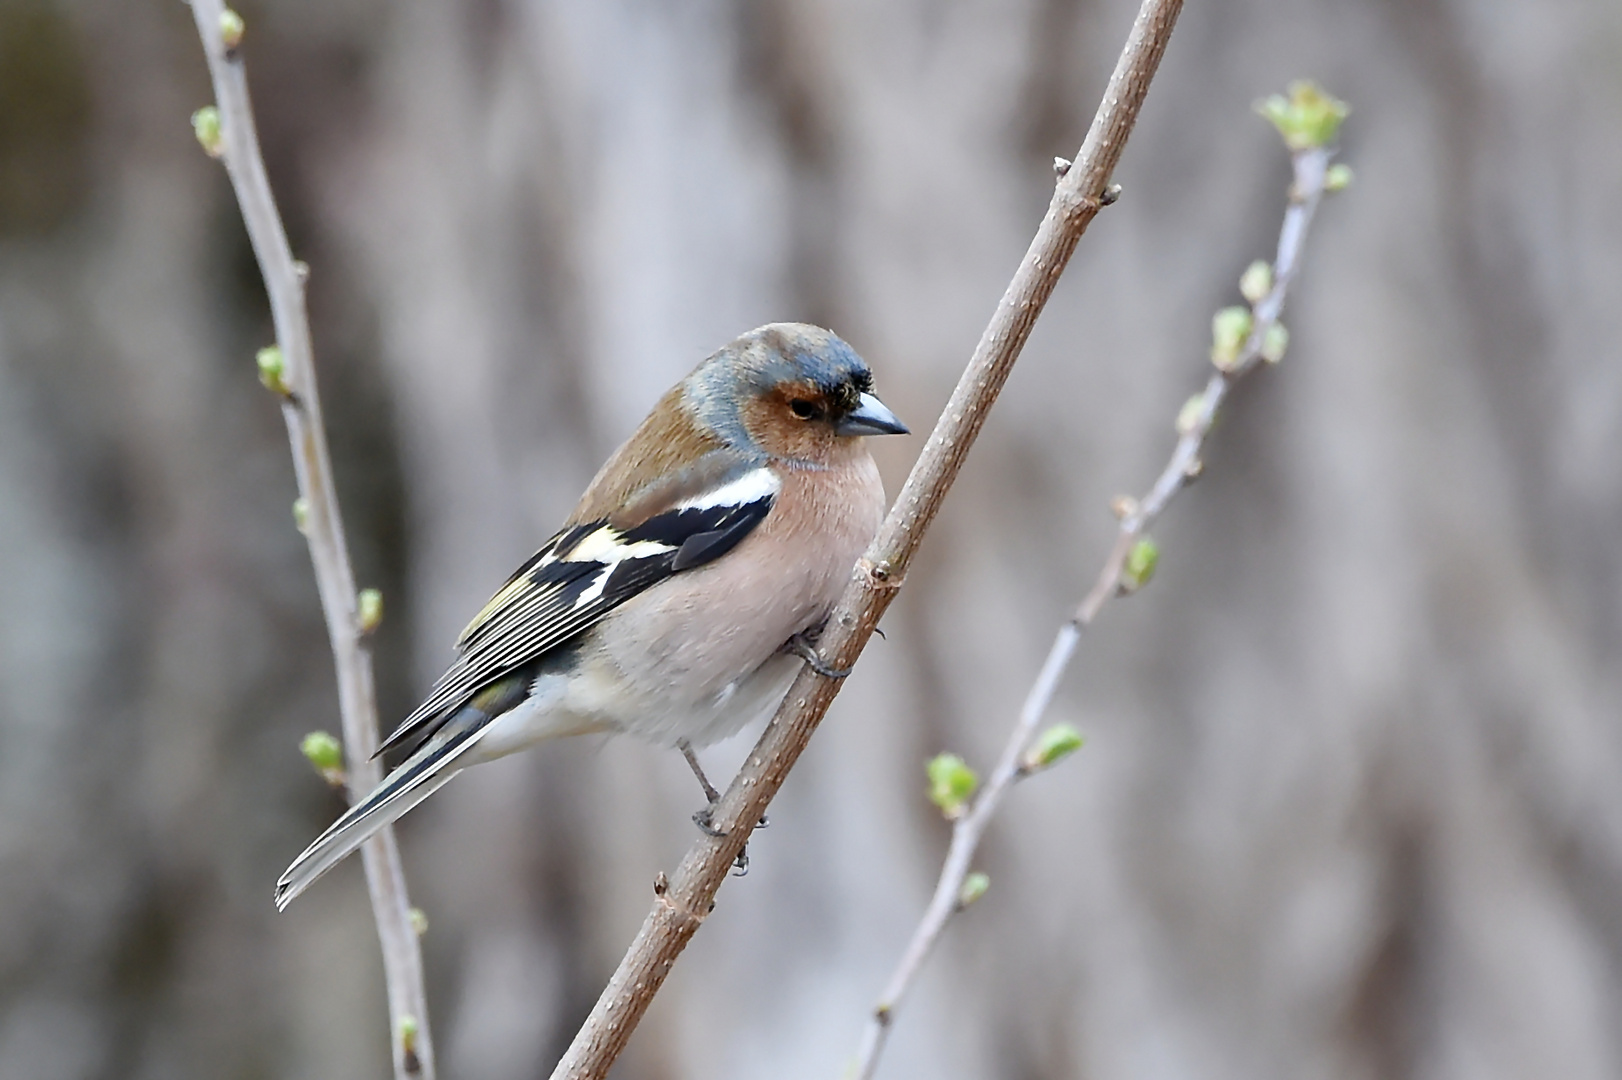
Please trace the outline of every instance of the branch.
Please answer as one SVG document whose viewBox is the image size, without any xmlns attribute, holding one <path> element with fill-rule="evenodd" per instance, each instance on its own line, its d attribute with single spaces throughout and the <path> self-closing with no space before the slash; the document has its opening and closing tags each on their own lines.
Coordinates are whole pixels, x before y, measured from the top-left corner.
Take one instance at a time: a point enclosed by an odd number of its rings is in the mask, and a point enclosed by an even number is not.
<svg viewBox="0 0 1622 1080">
<path fill-rule="evenodd" d="M 378 745 L 378 723 L 368 633 L 375 624 L 375 612 L 362 619 L 322 421 L 304 293 L 308 268 L 294 259 L 270 188 L 256 134 L 239 46 L 243 31 L 242 20 L 219 0 L 191 0 L 217 99 L 216 110 L 202 109 L 193 121 L 206 151 L 224 159 L 267 290 L 278 346 L 260 353 L 260 379 L 281 396 L 300 494 L 301 528 L 307 538 L 335 662 L 351 798 L 369 791 L 381 778 L 381 764 L 371 757 Z M 391 1046 L 397 1080 L 434 1080 L 435 1066 L 428 1026 L 419 942 L 413 926 L 404 875 L 392 827 L 383 828 L 362 846 L 363 863 L 383 954 L 391 1019 Z"/>
<path fill-rule="evenodd" d="M 1181 0 L 1144 0 L 1075 165 L 1064 171 L 1043 221 L 895 503 L 830 618 L 819 648 L 823 666 L 839 670 L 853 665 L 901 585 L 916 548 L 940 506 L 1082 233 L 1107 199 L 1106 189 L 1182 6 Z M 671 879 L 658 875 L 653 908 L 587 1019 L 551 1076 L 556 1080 L 597 1080 L 605 1075 L 680 954 L 711 909 L 716 891 L 840 688 L 840 680 L 820 676 L 808 666 L 801 671 L 770 724 L 711 816 L 721 836 L 703 838 L 691 848 Z"/>
<path fill-rule="evenodd" d="M 1152 573 L 1156 551 L 1145 534 L 1176 493 L 1200 474 L 1205 443 L 1218 409 L 1236 382 L 1263 360 L 1277 361 L 1282 354 L 1281 328 L 1276 330 L 1287 292 L 1297 272 L 1302 243 L 1326 185 L 1333 148 L 1320 144 L 1292 149 L 1293 180 L 1274 264 L 1257 263 L 1247 272 L 1240 286 L 1253 302 L 1249 312 L 1230 308 L 1219 314 L 1212 357 L 1215 369 L 1202 393 L 1186 402 L 1178 418 L 1179 439 L 1169 461 L 1143 499 L 1117 499 L 1121 521 L 1115 541 L 1095 584 L 1070 619 L 1061 626 L 986 785 L 965 812 L 956 817 L 949 849 L 931 900 L 864 1031 L 854 1076 L 869 1080 L 874 1074 L 896 1010 L 952 916 L 969 904 L 985 886 L 969 887 L 970 864 L 986 829 L 1013 783 L 1042 769 L 1079 744 L 1079 740 L 1066 743 L 1056 754 L 1036 742 L 1038 729 L 1082 636 L 1109 598 L 1134 592 Z M 1338 118 L 1344 115 L 1344 105 L 1322 97 Z M 1296 84 L 1296 102 L 1309 84 Z"/>
</svg>

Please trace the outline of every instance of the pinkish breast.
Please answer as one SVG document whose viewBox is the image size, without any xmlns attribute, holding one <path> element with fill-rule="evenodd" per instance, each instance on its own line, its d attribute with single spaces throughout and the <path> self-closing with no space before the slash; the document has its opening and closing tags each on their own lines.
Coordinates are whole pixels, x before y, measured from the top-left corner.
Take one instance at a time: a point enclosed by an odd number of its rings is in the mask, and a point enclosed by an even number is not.
<svg viewBox="0 0 1622 1080">
<path fill-rule="evenodd" d="M 885 512 L 885 495 L 875 463 L 862 445 L 855 442 L 830 466 L 817 470 L 774 466 L 784 484 L 770 514 L 736 549 L 709 565 L 670 578 L 627 603 L 600 624 L 595 635 L 605 658 L 617 668 L 633 698 L 664 699 L 665 706 L 703 706 L 754 672 L 793 635 L 821 623 L 838 598 L 856 562 L 874 536 Z"/>
</svg>

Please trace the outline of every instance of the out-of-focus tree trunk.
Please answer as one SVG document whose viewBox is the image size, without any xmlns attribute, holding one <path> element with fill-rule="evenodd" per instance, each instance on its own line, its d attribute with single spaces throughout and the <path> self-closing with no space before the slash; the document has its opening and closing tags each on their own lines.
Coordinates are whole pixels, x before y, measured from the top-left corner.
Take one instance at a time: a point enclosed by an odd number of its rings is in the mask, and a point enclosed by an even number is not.
<svg viewBox="0 0 1622 1080">
<path fill-rule="evenodd" d="M 1201 480 L 1164 523 L 1159 577 L 1090 635 L 1059 708 L 1091 736 L 1086 752 L 1017 792 L 983 855 L 993 891 L 954 927 L 895 1032 L 885 1076 L 1604 1078 L 1622 1073 L 1622 684 L 1622 364 L 1621 121 L 1612 71 L 1622 26 L 1604 5 L 1248 1 L 1187 11 L 1121 170 L 1124 197 L 1094 224 L 889 620 L 718 906 L 615 1075 L 833 1077 L 927 895 L 947 831 L 921 796 L 921 761 L 945 747 L 985 761 L 1111 536 L 1108 497 L 1140 486 L 1165 457 L 1176 407 L 1198 384 L 1209 316 L 1270 241 L 1286 166 L 1252 99 L 1310 74 L 1355 105 L 1344 152 L 1359 180 L 1326 208 L 1290 311 L 1291 354 L 1235 402 Z M 465 618 L 566 514 L 595 467 L 672 381 L 733 334 L 774 318 L 828 322 L 870 359 L 887 402 L 920 427 L 942 402 L 1047 202 L 1051 156 L 1073 154 L 1134 5 L 1123 2 L 634 4 L 623 0 L 306 0 L 244 8 L 261 130 L 297 250 L 311 263 L 316 344 L 361 577 L 390 599 L 380 656 L 386 723 L 437 675 Z M 358 868 L 341 870 L 279 918 L 269 902 L 275 875 L 338 806 L 295 753 L 300 733 L 337 724 L 332 681 L 276 413 L 252 376 L 267 320 L 224 180 L 186 130 L 207 83 L 180 5 L 0 0 L 0 841 L 0 1077 L 379 1077 L 386 1068 L 381 981 Z M 643 916 L 651 876 L 687 847 L 697 794 L 678 756 L 628 742 L 574 742 L 479 768 L 405 821 L 407 867 L 429 920 L 430 989 L 446 1076 L 495 1080 L 543 1075 Z M 893 489 L 918 443 L 878 446 Z M 722 773 L 744 753 L 742 740 L 704 755 Z"/>
</svg>

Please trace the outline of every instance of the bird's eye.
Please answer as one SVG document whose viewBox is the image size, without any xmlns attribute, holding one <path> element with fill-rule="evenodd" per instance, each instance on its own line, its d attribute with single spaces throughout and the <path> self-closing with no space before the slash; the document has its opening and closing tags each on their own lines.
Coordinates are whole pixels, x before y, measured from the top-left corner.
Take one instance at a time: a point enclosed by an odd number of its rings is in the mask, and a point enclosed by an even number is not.
<svg viewBox="0 0 1622 1080">
<path fill-rule="evenodd" d="M 802 399 L 793 399 L 789 404 L 791 410 L 796 417 L 803 420 L 811 420 L 820 416 L 822 411 L 815 403 Z"/>
</svg>

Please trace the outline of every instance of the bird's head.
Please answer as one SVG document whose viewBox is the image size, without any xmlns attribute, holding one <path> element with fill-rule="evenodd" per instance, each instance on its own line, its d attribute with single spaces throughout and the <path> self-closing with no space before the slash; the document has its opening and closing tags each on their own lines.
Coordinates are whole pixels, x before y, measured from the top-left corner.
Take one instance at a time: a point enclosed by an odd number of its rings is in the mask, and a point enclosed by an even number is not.
<svg viewBox="0 0 1622 1080">
<path fill-rule="evenodd" d="M 872 371 L 852 348 L 832 332 L 807 324 L 775 323 L 747 332 L 702 363 L 684 383 L 688 401 L 707 425 L 729 444 L 759 450 L 774 458 L 810 465 L 826 464 L 839 449 L 866 435 L 908 433 L 907 427 L 872 393 Z"/>
</svg>

